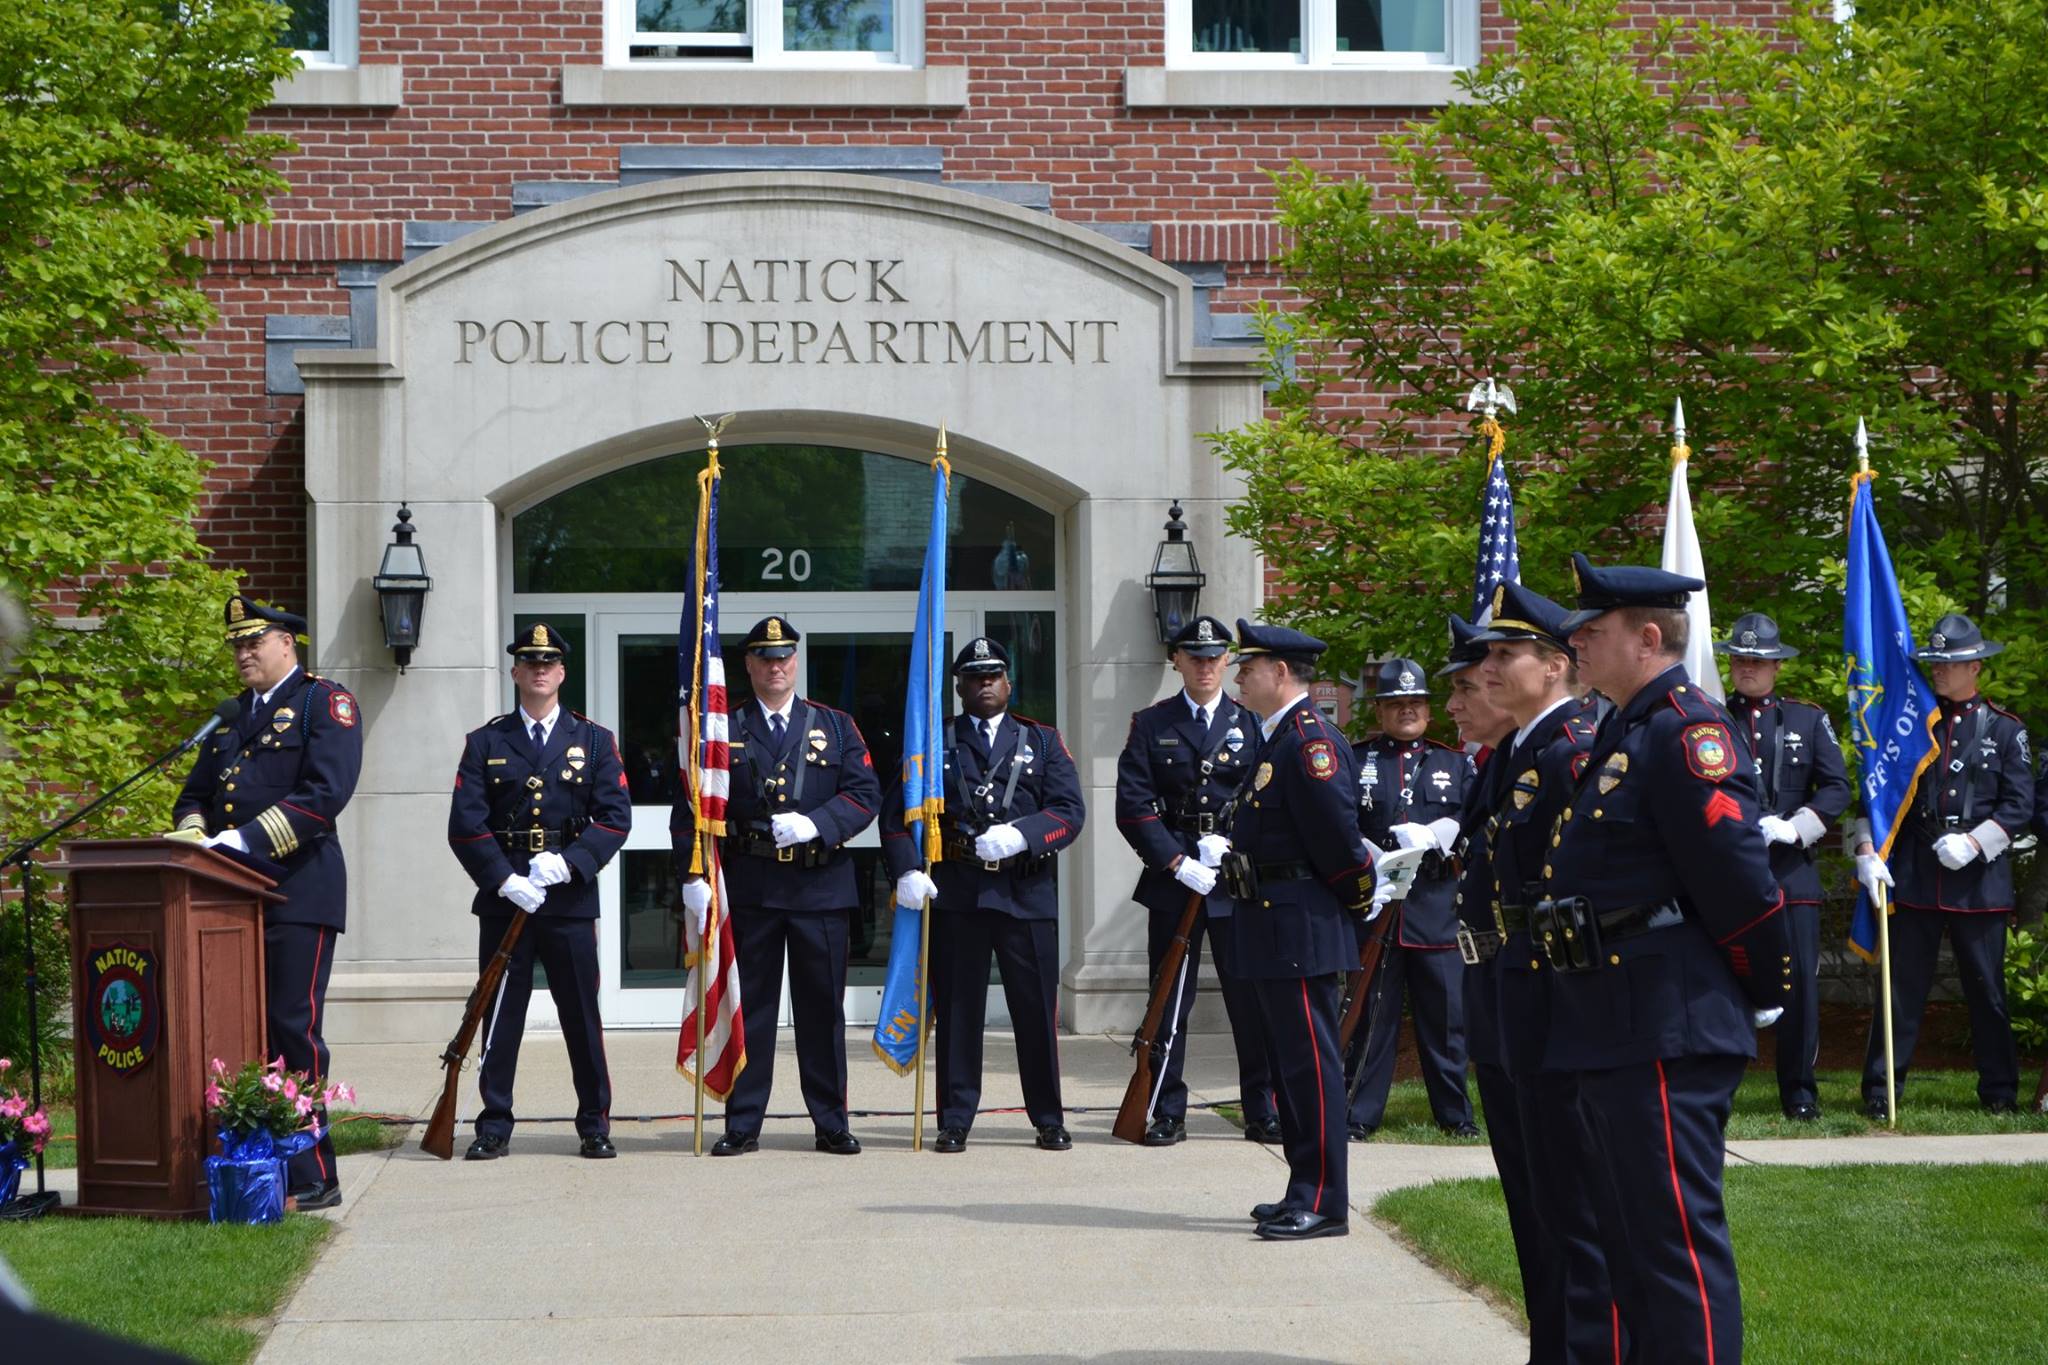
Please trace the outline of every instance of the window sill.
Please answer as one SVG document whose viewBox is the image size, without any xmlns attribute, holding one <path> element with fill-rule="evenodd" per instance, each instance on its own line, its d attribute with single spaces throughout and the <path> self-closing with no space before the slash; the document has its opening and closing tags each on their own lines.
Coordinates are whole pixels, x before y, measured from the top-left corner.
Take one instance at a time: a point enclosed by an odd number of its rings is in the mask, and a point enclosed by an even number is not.
<svg viewBox="0 0 2048 1365">
<path fill-rule="evenodd" d="M 304 67 L 291 76 L 274 82 L 271 107 L 397 107 L 403 103 L 403 71 L 397 64 L 383 65 L 331 66 Z"/>
<path fill-rule="evenodd" d="M 1435 107 L 1466 102 L 1468 97 L 1454 84 L 1459 68 L 1445 66 L 1407 69 L 1367 68 L 1283 68 L 1220 70 L 1126 67 L 1126 107 L 1134 109 L 1167 108 Z"/>
<path fill-rule="evenodd" d="M 565 107 L 621 106 L 648 107 L 829 107 L 962 108 L 967 102 L 967 68 L 963 66 L 874 69 L 820 68 L 730 68 L 651 66 L 620 67 L 565 65 L 561 70 L 561 99 Z"/>
</svg>

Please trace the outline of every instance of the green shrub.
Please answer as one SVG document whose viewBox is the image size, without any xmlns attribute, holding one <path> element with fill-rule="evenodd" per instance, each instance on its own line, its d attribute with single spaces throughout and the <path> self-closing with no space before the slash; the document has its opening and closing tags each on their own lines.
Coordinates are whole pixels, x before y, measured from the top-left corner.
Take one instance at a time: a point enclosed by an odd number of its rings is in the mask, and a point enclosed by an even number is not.
<svg viewBox="0 0 2048 1365">
<path fill-rule="evenodd" d="M 2048 1045 L 2048 934 L 2040 933 L 2038 924 L 2035 931 L 2014 927 L 2009 933 L 2005 963 L 2005 982 L 2007 1002 L 2016 1041 L 2023 1052 L 2039 1050 Z"/>
</svg>

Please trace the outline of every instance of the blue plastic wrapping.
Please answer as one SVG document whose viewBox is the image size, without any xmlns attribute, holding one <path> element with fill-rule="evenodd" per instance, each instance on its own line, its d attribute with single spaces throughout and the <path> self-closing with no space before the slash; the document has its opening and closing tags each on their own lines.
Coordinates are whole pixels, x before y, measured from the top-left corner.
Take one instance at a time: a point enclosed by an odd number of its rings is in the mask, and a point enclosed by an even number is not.
<svg viewBox="0 0 2048 1365">
<path fill-rule="evenodd" d="M 317 1127 L 279 1140 L 266 1131 L 239 1136 L 223 1129 L 217 1134 L 223 1155 L 208 1157 L 204 1163 L 209 1189 L 209 1219 L 216 1223 L 268 1224 L 282 1221 L 287 1190 L 287 1163 L 289 1158 L 313 1146 L 319 1137 Z"/>
<path fill-rule="evenodd" d="M 21 1152 L 16 1142 L 0 1143 L 0 1206 L 10 1202 L 17 1196 L 21 1176 L 29 1162 Z"/>
</svg>

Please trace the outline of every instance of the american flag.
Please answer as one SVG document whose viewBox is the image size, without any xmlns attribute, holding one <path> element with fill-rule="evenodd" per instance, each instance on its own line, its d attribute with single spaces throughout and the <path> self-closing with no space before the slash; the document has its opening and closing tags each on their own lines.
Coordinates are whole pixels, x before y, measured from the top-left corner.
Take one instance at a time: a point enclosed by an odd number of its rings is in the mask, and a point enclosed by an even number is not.
<svg viewBox="0 0 2048 1365">
<path fill-rule="evenodd" d="M 691 868 L 701 871 L 715 892 L 706 927 L 714 945 L 707 972 L 704 937 L 686 915 L 687 1012 L 682 1020 L 676 1067 L 693 1082 L 701 1007 L 703 1055 L 711 1060 L 703 1075 L 704 1088 L 722 1101 L 747 1062 L 735 942 L 726 909 L 728 900 L 716 836 L 724 834 L 730 777 L 728 702 L 717 617 L 719 592 L 717 543 L 719 475 L 714 444 L 709 467 L 699 476 L 700 502 L 692 567 L 678 633 L 679 769 L 689 781 L 695 843 Z"/>
<path fill-rule="evenodd" d="M 1475 566 L 1470 617 L 1475 624 L 1484 625 L 1490 620 L 1494 588 L 1501 583 L 1520 583 L 1519 562 L 1514 503 L 1507 477 L 1504 458 L 1497 454 L 1490 459 L 1483 499 L 1481 530 Z"/>
</svg>

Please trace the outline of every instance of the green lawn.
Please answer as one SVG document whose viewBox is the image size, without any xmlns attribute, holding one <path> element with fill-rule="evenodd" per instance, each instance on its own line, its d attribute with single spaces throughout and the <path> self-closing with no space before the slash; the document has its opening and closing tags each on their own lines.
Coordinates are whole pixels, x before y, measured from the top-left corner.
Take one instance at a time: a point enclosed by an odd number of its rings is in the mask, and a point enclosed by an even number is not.
<svg viewBox="0 0 2048 1365">
<path fill-rule="evenodd" d="M 209 1362 L 243 1362 L 256 1354 L 267 1322 L 300 1280 L 333 1226 L 318 1217 L 290 1215 L 279 1225 L 257 1227 L 50 1216 L 27 1223 L 0 1223 L 0 1251 L 47 1312 Z"/>
<path fill-rule="evenodd" d="M 356 1117 L 353 1111 L 335 1109 L 329 1114 L 334 1126 L 334 1142 L 337 1155 L 345 1155 L 397 1146 L 409 1131 L 405 1126 L 380 1123 L 372 1116 Z M 76 1165 L 75 1112 L 70 1106 L 48 1106 L 52 1124 L 52 1139 L 44 1151 L 46 1170 L 69 1169 Z M 24 1174 L 24 1189 L 33 1189 L 33 1167 Z"/>
<path fill-rule="evenodd" d="M 1822 1117 L 1814 1123 L 1799 1123 L 1783 1118 L 1774 1073 L 1766 1069 L 1748 1071 L 1738 1091 L 1728 1131 L 1729 1140 L 1882 1135 L 1892 1131 L 1863 1117 L 1859 1074 L 1852 1071 L 1822 1071 L 1817 1076 Z M 2048 1115 L 2027 1112 L 1995 1117 L 1980 1108 L 1975 1094 L 1976 1078 L 1973 1071 L 1912 1072 L 1900 1110 L 1899 1134 L 2048 1133 Z M 1387 1142 L 1460 1145 L 1435 1126 L 1421 1080 L 1397 1081 L 1390 1092 L 1385 1122 L 1374 1140 Z M 1237 1109 L 1220 1105 L 1217 1111 L 1242 1126 Z M 1468 1086 L 1482 1128 L 1484 1117 L 1475 1086 Z M 2023 1102 L 2031 1096 L 2031 1074 L 2023 1079 Z"/>
<path fill-rule="evenodd" d="M 1756 1365 L 1888 1361 L 2040 1362 L 2048 1336 L 2048 1297 L 2040 1292 L 2041 1267 L 2048 1266 L 2048 1163 L 2017 1166 L 1734 1167 L 1727 1174 L 1727 1201 L 1745 1299 L 1745 1358 Z M 1497 1180 L 1466 1179 L 1395 1191 L 1379 1200 L 1373 1212 L 1451 1276 L 1520 1308 L 1520 1284 Z"/>
</svg>

